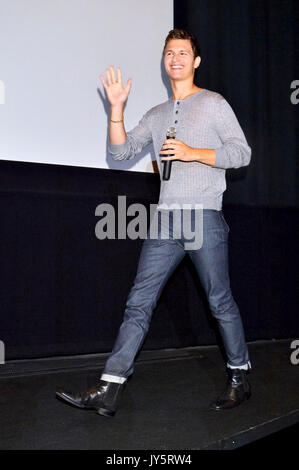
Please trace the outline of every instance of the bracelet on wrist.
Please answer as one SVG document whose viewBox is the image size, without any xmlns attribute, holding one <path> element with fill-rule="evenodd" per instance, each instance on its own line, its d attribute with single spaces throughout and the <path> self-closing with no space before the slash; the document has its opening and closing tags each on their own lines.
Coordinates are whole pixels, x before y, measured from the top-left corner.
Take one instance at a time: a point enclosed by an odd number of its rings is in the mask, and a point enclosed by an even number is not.
<svg viewBox="0 0 299 470">
<path fill-rule="evenodd" d="M 118 123 L 123 122 L 123 118 L 122 120 L 112 120 L 110 117 L 110 121 L 114 123 Z"/>
</svg>

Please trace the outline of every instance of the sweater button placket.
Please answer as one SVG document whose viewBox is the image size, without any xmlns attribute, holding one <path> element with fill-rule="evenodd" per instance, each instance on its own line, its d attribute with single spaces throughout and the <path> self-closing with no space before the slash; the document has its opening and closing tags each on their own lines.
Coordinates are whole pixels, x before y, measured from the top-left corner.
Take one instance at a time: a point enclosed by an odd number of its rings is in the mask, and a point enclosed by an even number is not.
<svg viewBox="0 0 299 470">
<path fill-rule="evenodd" d="M 174 124 L 177 124 L 178 122 L 178 120 L 176 119 L 174 120 Z M 179 114 L 178 113 L 178 109 L 175 110 L 175 115 Z M 177 107 L 180 103 L 178 100 L 176 103 Z M 176 116 L 174 117 L 176 118 Z"/>
</svg>

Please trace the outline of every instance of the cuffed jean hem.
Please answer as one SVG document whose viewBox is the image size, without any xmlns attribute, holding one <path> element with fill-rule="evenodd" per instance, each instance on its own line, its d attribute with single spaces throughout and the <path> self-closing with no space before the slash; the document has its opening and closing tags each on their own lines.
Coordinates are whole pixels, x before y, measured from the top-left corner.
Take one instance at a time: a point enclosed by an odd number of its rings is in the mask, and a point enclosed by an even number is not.
<svg viewBox="0 0 299 470">
<path fill-rule="evenodd" d="M 251 363 L 249 360 L 247 363 L 239 366 L 233 366 L 228 363 L 226 364 L 227 366 L 227 368 L 235 369 L 239 369 L 248 370 L 252 368 Z"/>
<path fill-rule="evenodd" d="M 117 383 L 122 384 L 128 379 L 126 378 L 108 374 L 102 374 L 101 376 L 101 380 L 109 382 Z"/>
</svg>

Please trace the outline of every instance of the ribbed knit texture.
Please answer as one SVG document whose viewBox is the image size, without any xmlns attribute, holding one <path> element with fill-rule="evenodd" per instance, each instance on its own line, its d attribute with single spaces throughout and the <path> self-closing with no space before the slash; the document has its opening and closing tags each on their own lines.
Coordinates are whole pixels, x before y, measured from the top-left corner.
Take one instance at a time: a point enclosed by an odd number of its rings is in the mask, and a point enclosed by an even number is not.
<svg viewBox="0 0 299 470">
<path fill-rule="evenodd" d="M 127 141 L 120 145 L 114 145 L 108 142 L 108 150 L 114 160 L 121 160 L 130 159 L 137 155 L 147 144 L 153 143 L 161 180 L 159 205 L 164 204 L 169 206 L 176 203 L 180 205 L 187 204 L 192 208 L 201 203 L 204 209 L 210 209 L 221 210 L 223 194 L 226 188 L 225 170 L 229 168 L 238 168 L 250 164 L 251 151 L 238 121 L 229 103 L 218 93 L 206 89 L 202 89 L 184 100 L 172 101 L 171 98 L 165 102 L 150 109 L 143 117 L 137 126 L 127 133 Z M 172 161 L 171 178 L 167 181 L 162 180 L 163 170 L 163 163 L 159 154 L 169 127 L 176 127 L 176 138 L 191 147 L 197 148 L 216 149 L 216 161 L 214 166 L 197 162 Z"/>
</svg>

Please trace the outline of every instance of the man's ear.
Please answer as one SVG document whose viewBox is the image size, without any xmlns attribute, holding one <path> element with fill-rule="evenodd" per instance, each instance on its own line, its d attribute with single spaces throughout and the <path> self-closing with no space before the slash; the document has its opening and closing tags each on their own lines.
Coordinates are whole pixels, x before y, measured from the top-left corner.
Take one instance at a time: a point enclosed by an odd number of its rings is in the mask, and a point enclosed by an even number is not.
<svg viewBox="0 0 299 470">
<path fill-rule="evenodd" d="M 198 68 L 201 62 L 201 57 L 199 56 L 198 55 L 195 59 L 194 64 L 194 68 Z"/>
</svg>

